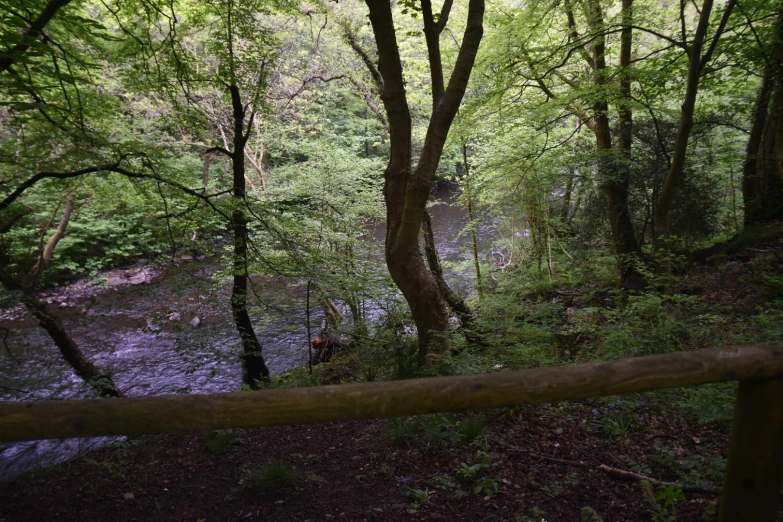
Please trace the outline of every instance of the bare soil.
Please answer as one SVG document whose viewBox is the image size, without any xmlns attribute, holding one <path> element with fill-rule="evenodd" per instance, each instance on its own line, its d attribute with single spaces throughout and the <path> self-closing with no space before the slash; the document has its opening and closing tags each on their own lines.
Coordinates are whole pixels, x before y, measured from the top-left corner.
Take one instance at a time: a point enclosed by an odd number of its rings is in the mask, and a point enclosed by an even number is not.
<svg viewBox="0 0 783 522">
<path fill-rule="evenodd" d="M 60 466 L 4 483 L 0 489 L 0 522 L 57 520 L 70 521 L 310 521 L 333 520 L 360 521 L 526 521 L 579 522 L 582 508 L 590 505 L 608 522 L 650 520 L 649 505 L 638 483 L 624 481 L 592 468 L 557 463 L 541 455 L 596 466 L 603 464 L 628 470 L 636 463 L 663 480 L 678 480 L 683 469 L 677 462 L 678 456 L 725 454 L 728 438 L 725 425 L 692 423 L 661 402 L 644 408 L 644 418 L 638 429 L 622 437 L 598 436 L 585 428 L 593 417 L 592 408 L 607 405 L 573 404 L 495 411 L 484 415 L 488 425 L 483 436 L 471 443 L 435 441 L 416 431 L 400 446 L 393 446 L 388 436 L 390 421 L 352 422 L 304 426 L 284 426 L 241 431 L 237 442 L 223 453 L 210 450 L 204 434 L 150 436 L 117 448 L 101 448 Z M 247 469 L 262 467 L 273 459 L 280 459 L 296 471 L 298 481 L 276 492 L 253 489 L 246 484 Z M 461 483 L 456 472 L 462 462 L 473 463 L 482 447 L 492 464 L 479 475 L 496 480 L 499 490 L 491 496 L 473 492 L 481 477 Z M 690 494 L 676 506 L 679 522 L 703 521 L 710 504 L 716 502 L 715 495 Z M 408 490 L 430 490 L 428 502 L 416 506 Z M 457 487 L 440 489 L 437 477 L 449 476 Z M 655 447 L 656 440 L 671 451 L 668 464 Z"/>
</svg>

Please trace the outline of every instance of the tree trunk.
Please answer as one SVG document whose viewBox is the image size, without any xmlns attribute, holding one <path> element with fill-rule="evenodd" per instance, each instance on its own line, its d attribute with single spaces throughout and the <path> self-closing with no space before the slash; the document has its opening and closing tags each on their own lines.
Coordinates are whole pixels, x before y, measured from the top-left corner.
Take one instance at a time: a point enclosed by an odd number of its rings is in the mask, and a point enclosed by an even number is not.
<svg viewBox="0 0 783 522">
<path fill-rule="evenodd" d="M 566 186 L 564 192 L 563 203 L 561 207 L 560 218 L 560 222 L 558 228 L 559 235 L 568 234 L 570 228 L 569 223 L 569 219 L 571 203 L 575 173 L 572 168 L 566 181 Z"/>
<path fill-rule="evenodd" d="M 776 46 L 772 60 L 774 60 L 774 68 L 775 90 L 772 109 L 775 122 L 776 133 L 775 134 L 776 139 L 775 150 L 778 166 L 778 180 L 783 174 L 783 2 L 778 3 L 778 15 L 776 37 Z M 779 217 L 783 210 L 779 210 Z"/>
<path fill-rule="evenodd" d="M 67 197 L 63 214 L 57 228 L 46 244 L 41 254 L 41 256 L 32 269 L 32 280 L 36 281 L 39 277 L 48 263 L 51 261 L 55 249 L 60 240 L 64 237 L 66 229 L 70 221 L 73 210 L 73 206 L 76 196 L 75 192 L 70 192 Z"/>
<path fill-rule="evenodd" d="M 468 162 L 467 147 L 467 143 L 463 139 L 462 147 L 464 167 L 465 169 L 465 179 L 468 202 L 468 220 L 471 233 L 471 239 L 474 263 L 474 267 L 476 276 L 476 283 L 479 300 L 483 300 L 483 291 L 477 241 L 477 236 L 474 224 L 474 219 L 472 201 L 472 190 L 470 184 L 470 171 Z"/>
<path fill-rule="evenodd" d="M 623 286 L 643 286 L 643 281 L 635 267 L 640 252 L 628 206 L 629 171 L 632 127 L 632 110 L 626 102 L 620 106 L 620 125 L 617 152 L 613 150 L 608 110 L 608 103 L 604 93 L 609 82 L 606 67 L 605 36 L 599 36 L 593 44 L 594 82 L 598 89 L 599 97 L 594 104 L 594 124 L 593 129 L 596 139 L 599 161 L 600 188 L 605 200 L 611 235 L 615 253 L 618 257 L 618 268 Z M 629 100 L 631 82 L 628 72 L 630 66 L 632 37 L 630 26 L 632 22 L 632 0 L 623 0 L 623 23 L 628 25 L 622 29 L 620 64 L 623 69 L 620 85 L 623 98 Z M 604 16 L 598 0 L 590 0 L 590 24 L 592 33 L 600 34 L 604 29 Z"/>
<path fill-rule="evenodd" d="M 392 278 L 402 292 L 411 309 L 419 337 L 419 361 L 430 367 L 437 365 L 439 359 L 449 352 L 444 334 L 448 329 L 448 314 L 445 301 L 432 274 L 427 270 L 419 251 L 418 238 L 429 194 L 447 135 L 467 86 L 483 31 L 484 0 L 470 0 L 467 25 L 448 88 L 444 89 L 442 69 L 436 70 L 437 62 L 432 60 L 433 52 L 439 55 L 438 40 L 427 36 L 433 87 L 433 111 L 418 164 L 412 172 L 412 129 L 391 7 L 387 0 L 365 0 L 368 6 L 379 57 L 379 72 L 383 79 L 381 95 L 389 122 L 391 149 L 390 159 L 385 174 L 384 196 L 387 206 L 386 262 Z M 451 2 L 447 1 L 437 23 L 433 23 L 429 2 L 424 6 L 425 31 L 440 34 L 447 20 Z"/>
<path fill-rule="evenodd" d="M 698 25 L 691 45 L 687 49 L 689 64 L 686 83 L 686 90 L 681 110 L 681 118 L 670 167 L 665 177 L 658 201 L 655 223 L 657 237 L 671 236 L 669 212 L 679 183 L 683 173 L 690 135 L 693 125 L 693 119 L 700 78 L 705 66 L 709 61 L 719 38 L 723 31 L 733 8 L 736 4 L 736 0 L 729 0 L 727 4 L 722 18 L 707 52 L 703 54 L 704 42 L 709 25 L 709 21 L 713 6 L 713 0 L 704 0 L 700 13 Z M 663 241 L 660 245 L 666 253 L 670 245 L 668 241 Z"/>
<path fill-rule="evenodd" d="M 343 317 L 341 313 L 329 298 L 322 298 L 322 305 L 327 323 L 327 327 L 336 330 L 340 329 Z"/>
<path fill-rule="evenodd" d="M 118 389 L 109 375 L 101 373 L 98 369 L 81 351 L 76 343 L 65 330 L 59 320 L 48 311 L 46 303 L 41 302 L 32 291 L 23 287 L 3 270 L 0 274 L 0 282 L 9 291 L 19 293 L 21 301 L 32 315 L 37 319 L 41 327 L 46 330 L 67 363 L 73 368 L 74 372 L 95 390 L 101 397 L 119 397 L 123 395 Z"/>
<path fill-rule="evenodd" d="M 434 277 L 440 291 L 449 306 L 459 319 L 463 327 L 470 328 L 473 320 L 472 312 L 468 306 L 460 296 L 451 290 L 451 289 L 445 281 L 437 252 L 432 229 L 431 217 L 428 211 L 425 211 L 422 226 L 422 232 L 424 236 L 424 245 L 425 255 L 430 271 Z"/>
<path fill-rule="evenodd" d="M 234 238 L 233 269 L 233 279 L 231 303 L 233 318 L 242 342 L 243 352 L 243 381 L 252 388 L 256 388 L 259 381 L 268 380 L 270 373 L 265 363 L 262 353 L 262 347 L 256 335 L 247 310 L 247 297 L 248 275 L 247 269 L 248 247 L 247 221 L 242 207 L 245 203 L 246 192 L 245 181 L 244 147 L 246 140 L 244 133 L 245 110 L 243 106 L 238 88 L 234 84 L 230 88 L 233 109 L 234 129 L 232 158 L 233 188 L 233 197 L 236 206 L 232 213 L 232 226 Z"/>
<path fill-rule="evenodd" d="M 779 13 L 776 51 L 768 58 L 759 92 L 744 163 L 742 187 L 745 211 L 744 222 L 745 226 L 783 218 L 783 164 L 781 160 L 783 147 L 783 13 Z"/>
</svg>

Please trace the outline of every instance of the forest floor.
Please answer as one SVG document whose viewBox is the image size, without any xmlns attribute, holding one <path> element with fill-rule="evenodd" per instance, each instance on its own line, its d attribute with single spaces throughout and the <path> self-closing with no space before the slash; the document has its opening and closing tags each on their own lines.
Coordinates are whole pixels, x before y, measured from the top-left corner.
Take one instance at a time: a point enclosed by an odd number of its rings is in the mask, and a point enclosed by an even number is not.
<svg viewBox="0 0 783 522">
<path fill-rule="evenodd" d="M 583 508 L 590 507 L 606 522 L 714 521 L 727 448 L 730 416 L 707 412 L 722 401 L 730 405 L 735 387 L 725 384 L 691 390 L 677 390 L 533 407 L 507 408 L 472 414 L 431 415 L 407 419 L 275 427 L 196 434 L 148 436 L 92 451 L 58 466 L 35 472 L 0 484 L 0 522 L 56 520 L 71 521 L 339 521 L 447 521 L 572 522 L 602 520 L 583 517 Z M 776 241 L 726 256 L 714 265 L 698 265 L 679 281 L 679 293 L 698 297 L 702 335 L 690 334 L 681 341 L 694 350 L 703 339 L 733 343 L 781 338 L 781 243 Z M 679 335 L 668 321 L 634 323 L 605 313 L 606 328 L 623 328 L 634 343 L 653 333 L 652 328 Z M 586 350 L 586 345 L 600 340 L 586 327 L 573 336 L 574 322 L 565 338 L 570 350 Z M 678 483 L 678 488 L 656 483 L 645 491 L 639 476 Z M 593 314 L 590 301 L 583 308 Z"/>
<path fill-rule="evenodd" d="M 599 470 L 599 465 L 679 480 L 684 470 L 694 471 L 688 480 L 707 481 L 721 470 L 713 465 L 727 447 L 728 435 L 725 425 L 692 423 L 665 402 L 635 403 L 633 412 L 644 418 L 626 435 L 609 438 L 593 433 L 587 428 L 595 418 L 594 408 L 602 415 L 609 405 L 572 403 L 515 410 L 500 410 L 474 417 L 431 416 L 412 421 L 376 421 L 262 428 L 230 433 L 150 436 L 88 453 L 83 457 L 3 485 L 0 489 L 0 518 L 3 522 L 54 520 L 81 521 L 312 521 L 333 520 L 364 521 L 429 520 L 571 522 L 580 520 L 583 507 L 593 507 L 606 522 L 650 520 L 651 505 L 639 485 Z M 701 521 L 714 507 L 717 495 L 687 492 L 676 508 L 679 521 Z M 296 474 L 289 479 L 264 478 L 263 469 L 276 460 Z"/>
</svg>

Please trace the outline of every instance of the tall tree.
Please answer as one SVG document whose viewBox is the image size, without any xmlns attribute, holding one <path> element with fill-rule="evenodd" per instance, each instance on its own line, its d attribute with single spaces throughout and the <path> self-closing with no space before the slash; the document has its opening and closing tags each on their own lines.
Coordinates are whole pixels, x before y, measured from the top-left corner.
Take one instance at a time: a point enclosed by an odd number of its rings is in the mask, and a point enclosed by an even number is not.
<svg viewBox="0 0 783 522">
<path fill-rule="evenodd" d="M 743 168 L 742 188 L 744 203 L 744 222 L 746 226 L 783 218 L 783 5 L 778 6 L 776 30 L 773 36 L 773 41 L 766 52 L 762 48 L 765 64 L 761 85 L 757 97 Z"/>
<path fill-rule="evenodd" d="M 628 207 L 628 195 L 630 160 L 632 141 L 631 79 L 630 74 L 632 38 L 632 0 L 623 0 L 620 58 L 620 82 L 619 133 L 616 151 L 613 147 L 609 115 L 609 70 L 607 70 L 604 14 L 599 0 L 589 0 L 588 24 L 595 40 L 592 44 L 592 58 L 586 61 L 592 68 L 596 90 L 591 127 L 595 135 L 598 152 L 600 186 L 605 198 L 607 215 L 621 278 L 624 284 L 635 284 L 630 279 L 640 279 L 635 267 L 640 250 Z M 569 25 L 573 26 L 574 14 L 568 11 Z"/>
<path fill-rule="evenodd" d="M 708 46 L 705 47 L 713 6 L 713 0 L 704 0 L 699 13 L 697 28 L 691 41 L 687 41 L 686 27 L 685 0 L 680 0 L 680 18 L 682 33 L 682 41 L 678 44 L 685 50 L 688 61 L 688 68 L 686 80 L 686 88 L 681 108 L 680 123 L 669 169 L 664 179 L 656 210 L 656 236 L 661 237 L 670 235 L 670 209 L 684 170 L 691 132 L 694 125 L 694 114 L 700 81 L 705 69 L 710 62 L 720 39 L 738 0 L 729 0 L 725 6 L 719 23 Z M 663 240 L 662 246 L 666 249 L 668 242 Z"/>
<path fill-rule="evenodd" d="M 466 90 L 483 32 L 484 0 L 469 0 L 466 30 L 447 88 L 445 84 L 439 38 L 448 21 L 453 2 L 446 0 L 437 20 L 433 16 L 430 0 L 421 0 L 421 6 L 430 70 L 432 97 L 432 113 L 418 163 L 413 168 L 411 118 L 391 5 L 387 0 L 366 0 L 379 56 L 379 71 L 383 81 L 381 96 L 387 114 L 390 130 L 391 152 L 385 175 L 384 195 L 387 208 L 387 227 L 385 247 L 385 257 L 392 278 L 402 292 L 411 310 L 418 331 L 420 363 L 432 367 L 449 351 L 444 334 L 448 328 L 448 314 L 444 298 L 433 276 L 426 268 L 419 249 L 419 236 L 429 195 L 448 133 Z"/>
</svg>

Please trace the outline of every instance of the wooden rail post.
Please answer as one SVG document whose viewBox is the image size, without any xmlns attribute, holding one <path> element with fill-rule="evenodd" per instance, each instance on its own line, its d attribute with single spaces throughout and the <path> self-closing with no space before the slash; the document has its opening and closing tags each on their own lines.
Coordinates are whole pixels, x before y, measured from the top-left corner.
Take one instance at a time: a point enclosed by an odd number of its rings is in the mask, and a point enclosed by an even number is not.
<svg viewBox="0 0 783 522">
<path fill-rule="evenodd" d="M 719 522 L 775 522 L 783 483 L 783 377 L 740 382 L 732 425 L 728 459 L 724 480 L 724 486 L 720 504 Z"/>
</svg>

